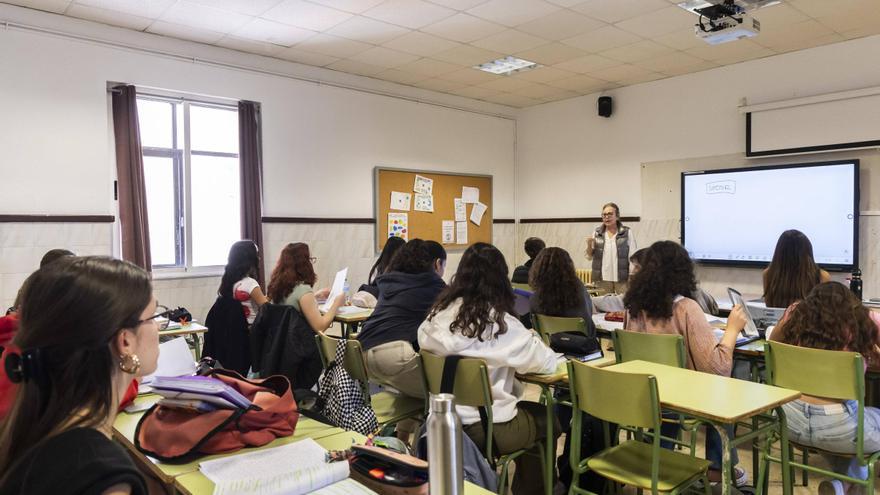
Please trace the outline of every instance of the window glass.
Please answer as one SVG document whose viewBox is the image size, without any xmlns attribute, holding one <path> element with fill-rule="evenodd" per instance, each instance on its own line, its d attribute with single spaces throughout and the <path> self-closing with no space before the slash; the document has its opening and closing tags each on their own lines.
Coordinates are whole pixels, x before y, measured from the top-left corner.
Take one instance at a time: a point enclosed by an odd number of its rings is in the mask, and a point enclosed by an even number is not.
<svg viewBox="0 0 880 495">
<path fill-rule="evenodd" d="M 138 99 L 137 104 L 141 143 L 143 147 L 170 148 L 173 146 L 173 123 L 172 116 L 173 104 L 166 102 L 152 100 Z"/>
<path fill-rule="evenodd" d="M 153 266 L 166 265 L 177 265 L 176 251 L 177 223 L 175 208 L 174 160 L 169 157 L 162 157 L 144 156 L 144 170 L 146 189 L 151 256 Z"/>
<path fill-rule="evenodd" d="M 201 151 L 233 153 L 237 154 L 239 150 L 238 135 L 238 114 L 237 110 L 190 105 L 190 120 L 191 148 L 194 152 Z"/>
<path fill-rule="evenodd" d="M 241 238 L 240 215 L 239 158 L 193 155 L 191 168 L 192 194 L 192 266 L 225 265 L 230 246 Z"/>
</svg>

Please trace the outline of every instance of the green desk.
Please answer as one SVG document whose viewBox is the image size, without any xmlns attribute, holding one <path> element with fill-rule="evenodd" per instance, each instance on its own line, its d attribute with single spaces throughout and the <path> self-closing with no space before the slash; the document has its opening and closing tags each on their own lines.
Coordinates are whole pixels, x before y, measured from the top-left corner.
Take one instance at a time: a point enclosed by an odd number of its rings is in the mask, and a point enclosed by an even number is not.
<svg viewBox="0 0 880 495">
<path fill-rule="evenodd" d="M 197 323 L 191 322 L 184 325 L 177 326 L 174 328 L 170 328 L 159 332 L 159 337 L 170 337 L 192 335 L 196 361 L 201 358 L 201 351 L 200 336 L 208 331 L 208 328 Z"/>
<path fill-rule="evenodd" d="M 373 310 L 364 308 L 363 311 L 344 314 L 338 314 L 334 317 L 334 321 L 341 323 L 341 336 L 346 339 L 350 338 L 359 331 L 359 325 L 371 316 Z"/>
<path fill-rule="evenodd" d="M 782 456 L 783 493 L 790 495 L 792 490 L 791 471 L 788 467 L 788 433 L 782 405 L 800 397 L 800 392 L 753 382 L 642 361 L 631 361 L 612 366 L 607 369 L 624 372 L 649 374 L 656 377 L 661 404 L 663 408 L 706 420 L 716 428 L 722 440 L 722 494 L 729 495 L 732 482 L 731 472 L 730 448 L 758 437 L 774 429 L 778 430 L 781 438 Z M 730 440 L 724 426 L 752 419 L 752 432 Z M 777 412 L 775 417 L 768 415 L 771 411 Z M 759 418 L 763 420 L 763 424 L 758 423 Z"/>
</svg>

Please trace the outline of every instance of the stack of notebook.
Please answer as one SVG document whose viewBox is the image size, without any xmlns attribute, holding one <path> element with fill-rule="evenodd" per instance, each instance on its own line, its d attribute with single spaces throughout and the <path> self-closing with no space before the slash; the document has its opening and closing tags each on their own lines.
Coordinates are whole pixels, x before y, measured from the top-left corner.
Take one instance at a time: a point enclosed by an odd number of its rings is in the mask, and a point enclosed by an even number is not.
<svg viewBox="0 0 880 495">
<path fill-rule="evenodd" d="M 156 377 L 151 385 L 155 393 L 163 397 L 159 402 L 160 405 L 202 412 L 207 412 L 219 409 L 246 409 L 251 406 L 251 402 L 239 392 L 222 381 L 216 378 L 200 376 L 184 376 L 182 377 Z"/>
</svg>

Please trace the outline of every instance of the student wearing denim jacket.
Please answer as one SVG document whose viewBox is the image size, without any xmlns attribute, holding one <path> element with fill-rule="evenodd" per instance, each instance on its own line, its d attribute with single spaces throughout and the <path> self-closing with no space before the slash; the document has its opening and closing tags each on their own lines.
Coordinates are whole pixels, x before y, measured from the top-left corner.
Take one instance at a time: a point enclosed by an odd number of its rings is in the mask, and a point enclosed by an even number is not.
<svg viewBox="0 0 880 495">
<path fill-rule="evenodd" d="M 791 306 L 771 336 L 771 340 L 804 347 L 829 350 L 858 352 L 864 356 L 866 362 L 877 362 L 880 342 L 877 326 L 869 315 L 869 311 L 848 288 L 837 282 L 825 282 L 816 286 L 804 300 Z M 803 395 L 800 399 L 784 405 L 791 440 L 804 445 L 813 446 L 824 450 L 849 454 L 854 453 L 857 422 L 857 402 L 833 400 Z M 880 408 L 864 407 L 864 452 L 871 453 L 880 450 Z M 864 480 L 867 476 L 867 466 L 859 466 L 858 460 L 829 456 L 828 460 L 834 471 Z M 838 480 L 820 482 L 819 494 L 846 494 L 850 484 Z"/>
</svg>

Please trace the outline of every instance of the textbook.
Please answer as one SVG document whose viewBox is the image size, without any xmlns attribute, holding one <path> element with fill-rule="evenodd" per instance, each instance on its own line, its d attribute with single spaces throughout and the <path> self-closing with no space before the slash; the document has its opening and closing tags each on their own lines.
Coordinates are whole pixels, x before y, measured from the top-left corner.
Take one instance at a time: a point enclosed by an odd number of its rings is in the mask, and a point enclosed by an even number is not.
<svg viewBox="0 0 880 495">
<path fill-rule="evenodd" d="M 168 399 L 202 400 L 216 405 L 223 408 L 241 408 L 246 409 L 251 406 L 251 402 L 236 390 L 220 380 L 211 377 L 197 376 L 186 376 L 182 377 L 156 377 L 151 384 L 154 392 Z"/>
</svg>

